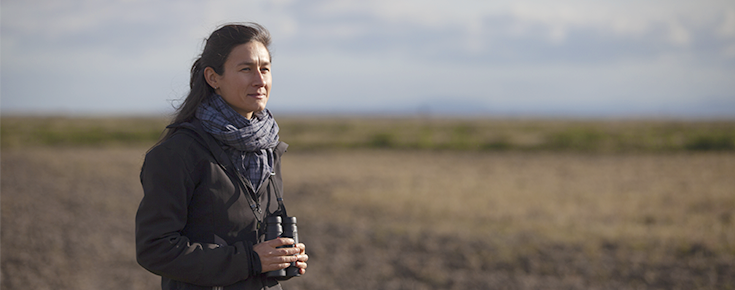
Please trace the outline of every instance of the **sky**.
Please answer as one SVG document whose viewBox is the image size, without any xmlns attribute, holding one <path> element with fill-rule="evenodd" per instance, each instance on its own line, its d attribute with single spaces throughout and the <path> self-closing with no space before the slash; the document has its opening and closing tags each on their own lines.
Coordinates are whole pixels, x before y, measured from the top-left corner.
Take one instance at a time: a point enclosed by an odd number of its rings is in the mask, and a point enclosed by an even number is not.
<svg viewBox="0 0 735 290">
<path fill-rule="evenodd" d="M 684 1 L 680 0 L 618 1 L 528 0 L 504 1 L 464 0 L 284 0 L 262 1 L 224 0 L 191 1 L 155 0 L 3 0 L 0 4 L 0 114 L 109 115 L 157 115 L 171 113 L 188 91 L 189 68 L 201 51 L 204 39 L 217 27 L 228 22 L 258 22 L 272 33 L 273 85 L 268 107 L 273 113 L 317 115 L 344 114 L 490 116 L 735 118 L 735 0 Z"/>
</svg>

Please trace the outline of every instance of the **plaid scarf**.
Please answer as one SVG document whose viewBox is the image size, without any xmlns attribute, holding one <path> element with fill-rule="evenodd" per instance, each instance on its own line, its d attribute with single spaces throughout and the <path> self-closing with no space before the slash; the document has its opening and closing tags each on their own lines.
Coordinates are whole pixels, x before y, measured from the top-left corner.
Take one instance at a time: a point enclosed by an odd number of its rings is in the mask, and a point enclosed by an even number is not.
<svg viewBox="0 0 735 290">
<path fill-rule="evenodd" d="M 273 149 L 279 142 L 279 127 L 268 109 L 254 113 L 250 121 L 241 115 L 228 105 L 220 95 L 215 94 L 203 102 L 197 109 L 195 115 L 201 122 L 205 130 L 221 142 L 226 152 L 230 154 L 232 160 L 240 174 L 247 178 L 251 183 L 256 192 L 262 183 L 271 173 L 273 169 Z"/>
</svg>

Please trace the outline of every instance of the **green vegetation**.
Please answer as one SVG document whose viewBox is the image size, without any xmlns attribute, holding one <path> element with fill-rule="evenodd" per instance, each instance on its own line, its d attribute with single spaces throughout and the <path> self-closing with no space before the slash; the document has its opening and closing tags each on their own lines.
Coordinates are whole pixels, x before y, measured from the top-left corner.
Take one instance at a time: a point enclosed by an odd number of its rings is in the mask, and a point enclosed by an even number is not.
<svg viewBox="0 0 735 290">
<path fill-rule="evenodd" d="M 165 119 L 147 118 L 75 118 L 53 117 L 3 117 L 0 124 L 1 142 L 3 148 L 9 148 L 43 146 L 104 146 L 127 145 L 142 145 L 149 146 L 155 143 L 161 135 L 167 123 Z"/>
<path fill-rule="evenodd" d="M 296 148 L 381 148 L 404 149 L 431 149 L 473 151 L 495 151 L 502 150 L 535 151 L 633 152 L 684 151 L 735 151 L 735 121 L 657 121 L 651 120 L 617 121 L 590 120 L 580 121 L 558 120 L 442 119 L 299 119 L 280 118 L 282 137 Z"/>
<path fill-rule="evenodd" d="M 303 118 L 283 117 L 278 119 L 281 129 L 281 138 L 298 150 L 373 148 L 384 149 L 416 149 L 472 151 L 564 151 L 587 152 L 661 152 L 684 151 L 735 151 L 735 121 L 615 120 L 562 120 L 486 119 L 374 118 Z M 41 146 L 72 146 L 153 145 L 160 136 L 168 120 L 160 118 L 117 118 L 3 117 L 2 122 L 2 147 Z"/>
</svg>

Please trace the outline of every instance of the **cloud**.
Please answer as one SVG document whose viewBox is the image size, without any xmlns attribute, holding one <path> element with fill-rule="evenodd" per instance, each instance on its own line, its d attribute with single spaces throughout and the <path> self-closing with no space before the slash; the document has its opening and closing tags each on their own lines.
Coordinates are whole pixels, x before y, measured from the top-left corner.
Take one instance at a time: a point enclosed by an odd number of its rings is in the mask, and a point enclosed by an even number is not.
<svg viewBox="0 0 735 290">
<path fill-rule="evenodd" d="M 732 61 L 729 47 L 735 44 L 735 37 L 725 32 L 729 26 L 729 12 L 735 5 L 722 1 L 699 2 L 695 4 L 685 1 L 649 1 L 642 3 L 607 1 L 516 1 L 510 2 L 482 1 L 294 1 L 279 8 L 278 13 L 288 25 L 286 36 L 281 36 L 282 44 L 310 52 L 325 49 L 354 54 L 388 54 L 435 59 L 442 54 L 454 54 L 473 62 L 484 59 L 479 63 L 516 61 L 520 62 L 569 61 L 603 61 L 614 62 L 620 59 L 643 59 L 683 51 L 709 58 L 714 49 L 715 57 Z M 718 47 L 702 47 L 702 43 Z"/>
<path fill-rule="evenodd" d="M 559 1 L 523 0 L 519 1 L 317 0 L 243 1 L 239 0 L 185 1 L 133 1 L 36 0 L 2 2 L 2 110 L 76 110 L 130 111 L 170 107 L 170 100 L 181 97 L 187 90 L 188 69 L 201 47 L 203 39 L 218 25 L 233 21 L 256 21 L 272 31 L 275 79 L 273 106 L 287 110 L 333 110 L 405 108 L 449 100 L 501 110 L 542 110 L 553 106 L 589 108 L 620 104 L 653 108 L 666 105 L 706 103 L 735 98 L 735 22 L 735 2 L 719 0 L 698 1 Z"/>
</svg>

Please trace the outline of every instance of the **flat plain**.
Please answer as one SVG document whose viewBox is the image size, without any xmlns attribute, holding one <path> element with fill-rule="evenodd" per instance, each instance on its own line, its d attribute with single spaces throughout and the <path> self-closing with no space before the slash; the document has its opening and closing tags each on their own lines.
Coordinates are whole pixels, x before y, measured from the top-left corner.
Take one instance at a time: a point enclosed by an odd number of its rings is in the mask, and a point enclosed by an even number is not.
<svg viewBox="0 0 735 290">
<path fill-rule="evenodd" d="M 666 140 L 650 139 L 649 144 L 681 144 L 680 149 L 650 150 L 643 148 L 619 150 L 605 137 L 609 123 L 554 123 L 555 132 L 570 132 L 569 126 L 603 134 L 595 139 L 601 150 L 571 142 L 570 148 L 514 149 L 514 141 L 502 146 L 472 146 L 475 139 L 440 138 L 440 134 L 401 140 L 401 132 L 371 128 L 358 134 L 343 122 L 330 123 L 340 140 L 364 140 L 370 146 L 324 145 L 325 136 L 313 137 L 310 127 L 293 129 L 288 121 L 282 123 L 283 141 L 295 140 L 284 159 L 286 202 L 290 214 L 299 217 L 299 233 L 311 258 L 306 276 L 284 282 L 285 289 L 735 289 L 735 152 L 717 138 L 700 138 L 698 124 L 676 123 L 695 128 Z M 124 135 L 136 138 L 99 143 L 100 138 L 82 142 L 42 143 L 12 133 L 14 120 L 3 119 L 0 196 L 2 205 L 2 289 L 157 289 L 159 279 L 136 264 L 134 253 L 134 215 L 142 195 L 138 175 L 145 152 L 153 142 L 135 137 L 154 138 L 158 134 Z M 543 145 L 543 139 L 512 135 L 514 125 L 503 124 L 507 140 L 532 140 Z M 446 132 L 484 132 L 486 126 L 461 124 Z M 90 131 L 89 126 L 69 125 L 62 130 Z M 733 123 L 719 123 L 715 127 L 731 130 Z M 153 120 L 135 122 L 140 130 Z M 96 136 L 121 136 L 97 130 Z M 712 150 L 685 146 L 702 143 Z M 687 134 L 699 137 L 686 141 Z"/>
</svg>

